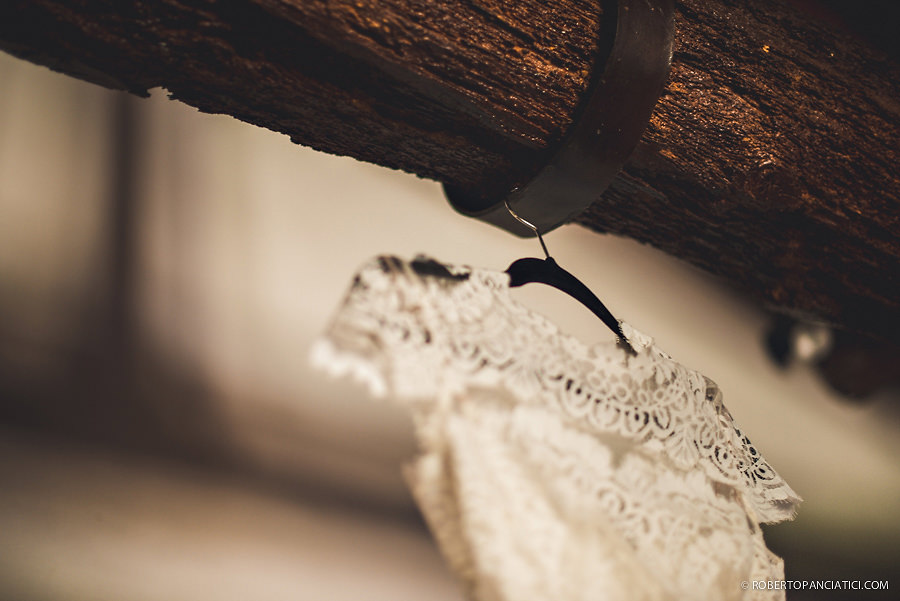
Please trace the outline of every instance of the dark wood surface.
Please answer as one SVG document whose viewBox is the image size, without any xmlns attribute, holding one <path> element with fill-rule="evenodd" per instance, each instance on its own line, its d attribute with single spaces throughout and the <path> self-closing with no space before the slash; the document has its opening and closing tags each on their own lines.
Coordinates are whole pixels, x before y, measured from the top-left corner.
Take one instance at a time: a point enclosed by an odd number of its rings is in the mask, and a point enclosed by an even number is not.
<svg viewBox="0 0 900 601">
<path fill-rule="evenodd" d="M 141 93 L 158 85 L 200 110 L 227 114 L 289 135 L 298 143 L 400 169 L 480 193 L 493 193 L 530 174 L 571 122 L 589 78 L 602 14 L 600 1 L 474 0 L 274 0 L 119 2 L 95 0 L 13 0 L 0 5 L 0 48 L 50 67 L 110 87 Z M 709 270 L 783 311 L 825 320 L 885 339 L 900 335 L 900 139 L 900 72 L 896 64 L 837 26 L 777 0 L 685 0 L 677 3 L 677 34 L 671 79 L 643 139 L 619 179 L 579 221 L 594 229 L 623 234 L 654 245 Z"/>
<path fill-rule="evenodd" d="M 676 48 L 670 82 L 640 145 L 622 175 L 582 221 L 595 229 L 613 231 L 646 241 L 724 277 L 775 306 L 800 314 L 819 316 L 858 330 L 889 338 L 900 334 L 900 72 L 895 64 L 859 42 L 776 2 L 679 2 Z"/>
</svg>

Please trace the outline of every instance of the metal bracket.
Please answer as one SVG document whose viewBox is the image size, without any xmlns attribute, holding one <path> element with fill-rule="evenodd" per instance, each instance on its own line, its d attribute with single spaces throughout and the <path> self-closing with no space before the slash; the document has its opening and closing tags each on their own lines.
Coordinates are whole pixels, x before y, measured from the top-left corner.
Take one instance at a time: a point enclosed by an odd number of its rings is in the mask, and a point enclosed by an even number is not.
<svg viewBox="0 0 900 601">
<path fill-rule="evenodd" d="M 514 219 L 505 206 L 505 202 L 542 232 L 546 232 L 570 221 L 598 199 L 615 177 L 640 139 L 669 74 L 674 36 L 674 15 L 673 0 L 608 0 L 603 3 L 604 13 L 600 34 L 601 40 L 612 40 L 599 51 L 594 77 L 575 120 L 547 162 L 530 181 L 510 191 L 506 197 L 487 199 L 473 198 L 450 186 L 444 186 L 445 193 L 453 208 L 462 213 L 500 227 L 519 236 L 534 236 L 533 232 Z"/>
</svg>

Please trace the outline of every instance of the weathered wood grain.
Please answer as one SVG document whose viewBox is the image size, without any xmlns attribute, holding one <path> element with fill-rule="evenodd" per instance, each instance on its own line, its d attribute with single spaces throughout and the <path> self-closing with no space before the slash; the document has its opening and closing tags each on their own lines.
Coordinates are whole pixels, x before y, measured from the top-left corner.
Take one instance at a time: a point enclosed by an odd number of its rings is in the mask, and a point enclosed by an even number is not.
<svg viewBox="0 0 900 601">
<path fill-rule="evenodd" d="M 204 111 L 223 113 L 290 135 L 297 143 L 397 168 L 485 194 L 501 190 L 530 173 L 570 124 L 591 73 L 602 11 L 601 0 L 547 2 L 543 0 L 274 0 L 118 2 L 98 0 L 14 0 L 0 5 L 0 48 L 94 82 L 139 93 L 158 85 Z M 820 319 L 885 339 L 900 335 L 900 135 L 900 69 L 863 43 L 776 0 L 683 0 L 677 3 L 677 33 L 671 80 L 642 141 L 621 176 L 579 221 L 594 229 L 622 234 L 653 244 L 725 278 L 778 309 Z"/>
</svg>

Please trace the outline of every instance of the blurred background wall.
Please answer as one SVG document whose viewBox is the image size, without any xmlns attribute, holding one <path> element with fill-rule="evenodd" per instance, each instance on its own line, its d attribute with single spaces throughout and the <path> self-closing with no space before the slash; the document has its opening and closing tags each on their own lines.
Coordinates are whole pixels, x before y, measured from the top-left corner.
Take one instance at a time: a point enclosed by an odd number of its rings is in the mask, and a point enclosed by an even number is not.
<svg viewBox="0 0 900 601">
<path fill-rule="evenodd" d="M 0 599 L 329 599 L 461 599 L 401 482 L 400 467 L 414 449 L 409 421 L 398 408 L 370 400 L 362 389 L 309 369 L 308 348 L 336 309 L 356 268 L 377 253 L 428 254 L 442 261 L 502 269 L 517 257 L 540 254 L 536 241 L 518 239 L 452 212 L 435 182 L 299 147 L 285 137 L 224 117 L 201 114 L 156 92 L 145 100 L 119 95 L 0 54 Z M 546 236 L 552 254 L 599 295 L 615 314 L 652 335 L 674 358 L 719 382 L 733 416 L 775 467 L 806 500 L 796 521 L 767 529 L 770 546 L 786 559 L 788 578 L 890 579 L 900 555 L 900 418 L 897 394 L 886 392 L 861 404 L 835 395 L 805 366 L 777 369 L 762 344 L 770 316 L 705 275 L 644 245 L 568 226 Z M 611 337 L 588 311 L 556 291 L 539 287 L 515 291 L 520 298 L 587 342 Z"/>
</svg>

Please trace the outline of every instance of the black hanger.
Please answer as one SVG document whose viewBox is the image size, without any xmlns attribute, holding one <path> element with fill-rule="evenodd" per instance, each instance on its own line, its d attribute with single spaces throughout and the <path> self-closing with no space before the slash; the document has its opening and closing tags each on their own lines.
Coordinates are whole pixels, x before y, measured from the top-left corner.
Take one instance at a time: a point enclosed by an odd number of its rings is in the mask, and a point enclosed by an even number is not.
<svg viewBox="0 0 900 601">
<path fill-rule="evenodd" d="M 569 295 L 581 303 L 597 316 L 618 338 L 620 342 L 631 348 L 629 343 L 622 331 L 620 323 L 597 297 L 579 280 L 573 275 L 558 265 L 550 255 L 540 233 L 536 227 L 516 214 L 507 203 L 506 208 L 514 218 L 531 229 L 537 236 L 545 255 L 546 259 L 526 258 L 517 260 L 510 265 L 506 271 L 510 278 L 510 287 L 518 287 L 530 283 L 542 283 L 555 288 Z"/>
</svg>

